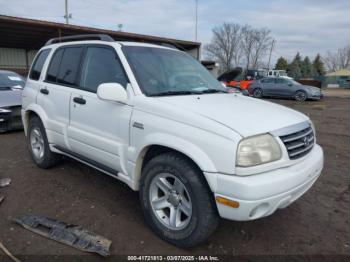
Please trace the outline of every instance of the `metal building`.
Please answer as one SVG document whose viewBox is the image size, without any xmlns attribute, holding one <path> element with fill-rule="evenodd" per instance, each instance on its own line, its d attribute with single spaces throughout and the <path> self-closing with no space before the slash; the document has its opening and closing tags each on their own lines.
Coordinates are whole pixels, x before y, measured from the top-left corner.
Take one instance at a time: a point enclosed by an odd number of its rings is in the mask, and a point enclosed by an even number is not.
<svg viewBox="0 0 350 262">
<path fill-rule="evenodd" d="M 121 41 L 127 41 L 146 42 L 150 43 L 171 45 L 190 54 L 200 61 L 200 50 L 201 44 L 197 42 L 187 41 L 161 37 L 130 33 L 125 32 L 70 25 L 59 23 L 8 16 L 0 15 L 0 69 L 5 69 L 15 71 L 25 76 L 37 51 L 45 44 L 48 39 L 58 37 L 80 34 L 107 34 L 116 40 Z"/>
</svg>

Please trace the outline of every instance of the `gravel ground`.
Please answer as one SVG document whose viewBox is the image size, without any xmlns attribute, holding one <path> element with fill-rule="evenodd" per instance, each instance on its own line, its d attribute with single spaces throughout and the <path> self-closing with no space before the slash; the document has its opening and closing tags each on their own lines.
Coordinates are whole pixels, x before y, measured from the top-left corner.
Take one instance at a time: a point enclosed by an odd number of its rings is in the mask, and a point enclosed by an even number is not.
<svg viewBox="0 0 350 262">
<path fill-rule="evenodd" d="M 84 253 L 68 246 L 44 238 L 28 231 L 13 223 L 11 219 L 24 214 L 41 215 L 59 219 L 68 223 L 79 224 L 92 231 L 102 235 L 112 240 L 111 254 L 128 255 L 154 255 L 158 254 L 187 255 L 201 255 L 205 254 L 220 255 L 340 255 L 350 255 L 350 130 L 350 98 L 327 97 L 321 101 L 300 103 L 287 100 L 270 100 L 300 111 L 310 116 L 316 125 L 318 142 L 325 150 L 325 168 L 319 180 L 304 196 L 288 208 L 278 211 L 271 216 L 256 221 L 244 222 L 237 222 L 222 220 L 218 230 L 204 243 L 189 250 L 181 250 L 158 239 L 146 225 L 142 217 L 138 199 L 138 193 L 131 190 L 124 184 L 73 160 L 67 159 L 60 165 L 49 170 L 42 170 L 36 167 L 31 160 L 27 151 L 23 132 L 16 132 L 0 135 L 0 177 L 8 177 L 12 179 L 11 186 L 0 189 L 0 193 L 6 197 L 0 205 L 0 239 L 11 252 L 25 260 L 33 258 L 29 255 L 56 255 L 59 259 L 63 255 L 84 255 L 84 259 L 100 259 L 97 255 Z"/>
</svg>

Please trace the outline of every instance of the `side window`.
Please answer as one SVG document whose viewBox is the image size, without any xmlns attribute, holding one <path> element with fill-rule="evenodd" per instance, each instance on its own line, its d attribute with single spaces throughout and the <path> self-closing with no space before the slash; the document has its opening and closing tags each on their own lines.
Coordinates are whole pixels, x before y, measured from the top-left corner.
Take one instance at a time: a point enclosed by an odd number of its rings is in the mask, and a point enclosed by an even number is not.
<svg viewBox="0 0 350 262">
<path fill-rule="evenodd" d="M 275 79 L 275 82 L 278 84 L 286 84 L 286 81 L 284 79 L 278 78 L 279 79 Z"/>
<path fill-rule="evenodd" d="M 62 57 L 64 50 L 62 49 L 58 49 L 54 54 L 51 60 L 47 73 L 46 77 L 46 81 L 51 82 L 57 82 L 57 78 L 60 65 Z"/>
<path fill-rule="evenodd" d="M 51 50 L 52 49 L 45 49 L 40 52 L 36 58 L 32 66 L 31 70 L 29 74 L 29 78 L 33 80 L 39 80 L 42 69 L 47 57 Z"/>
<path fill-rule="evenodd" d="M 270 83 L 274 83 L 274 79 L 272 78 L 266 78 L 262 80 L 262 83 L 269 84 Z"/>
<path fill-rule="evenodd" d="M 86 53 L 82 69 L 82 72 L 80 82 L 80 86 L 84 89 L 91 92 L 96 92 L 99 85 L 103 83 L 120 83 L 125 89 L 128 82 L 128 80 L 121 63 L 115 51 L 109 48 L 105 47 L 88 47 Z"/>
<path fill-rule="evenodd" d="M 57 83 L 67 85 L 75 85 L 76 83 L 77 74 L 79 70 L 80 61 L 83 49 L 82 47 L 65 47 L 63 53 L 62 58 L 58 72 L 57 81 Z"/>
</svg>

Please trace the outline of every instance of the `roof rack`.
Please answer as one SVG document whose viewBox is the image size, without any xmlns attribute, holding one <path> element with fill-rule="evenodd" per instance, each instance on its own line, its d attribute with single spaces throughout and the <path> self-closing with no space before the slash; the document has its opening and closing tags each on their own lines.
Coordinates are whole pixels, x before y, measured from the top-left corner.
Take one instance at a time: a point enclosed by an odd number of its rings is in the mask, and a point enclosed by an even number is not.
<svg viewBox="0 0 350 262">
<path fill-rule="evenodd" d="M 84 35 L 80 35 L 66 36 L 57 38 L 53 38 L 47 41 L 45 45 L 49 45 L 57 43 L 74 41 L 93 40 L 99 40 L 108 42 L 112 42 L 116 41 L 110 36 L 105 34 L 86 34 Z"/>
</svg>

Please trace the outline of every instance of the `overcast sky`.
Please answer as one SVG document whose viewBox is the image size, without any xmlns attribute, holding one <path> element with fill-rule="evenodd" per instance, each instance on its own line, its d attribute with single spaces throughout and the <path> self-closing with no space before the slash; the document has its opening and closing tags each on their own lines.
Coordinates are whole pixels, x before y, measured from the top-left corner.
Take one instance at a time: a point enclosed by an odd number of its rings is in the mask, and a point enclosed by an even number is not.
<svg viewBox="0 0 350 262">
<path fill-rule="evenodd" d="M 212 28 L 226 22 L 247 23 L 255 27 L 266 27 L 270 29 L 277 42 L 273 57 L 284 56 L 291 59 L 298 50 L 303 56 L 308 55 L 313 58 L 317 52 L 323 54 L 328 50 L 333 51 L 340 47 L 350 44 L 350 0 L 249 0 L 199 0 L 199 23 L 198 40 L 204 44 L 210 41 Z M 123 31 L 161 36 L 189 40 L 194 40 L 195 34 L 195 0 L 106 0 L 102 1 L 94 0 L 69 0 L 69 12 L 73 14 L 72 24 L 118 30 L 118 24 L 123 23 Z M 64 0 L 0 0 L 0 14 L 60 22 L 64 22 Z"/>
</svg>

